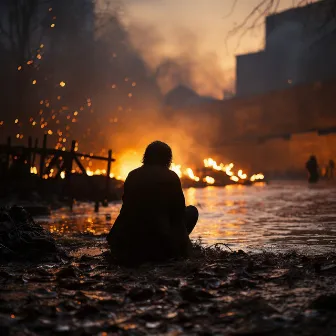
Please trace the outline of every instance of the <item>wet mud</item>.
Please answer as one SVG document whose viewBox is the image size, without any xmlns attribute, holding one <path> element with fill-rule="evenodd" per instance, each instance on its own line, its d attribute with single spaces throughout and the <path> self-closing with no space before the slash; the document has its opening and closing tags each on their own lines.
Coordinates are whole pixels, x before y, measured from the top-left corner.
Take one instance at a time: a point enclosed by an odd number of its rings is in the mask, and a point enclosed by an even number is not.
<svg viewBox="0 0 336 336">
<path fill-rule="evenodd" d="M 32 263 L 13 262 L 0 265 L 0 335 L 7 335 L 197 335 L 336 335 L 336 254 L 330 253 L 313 257 L 290 251 L 282 254 L 263 253 L 253 254 L 241 251 L 232 252 L 224 245 L 205 247 L 194 243 L 194 256 L 187 260 L 177 260 L 159 264 L 148 264 L 135 268 L 123 268 L 115 264 L 107 248 L 104 236 L 74 235 L 70 237 L 55 236 L 59 246 L 65 253 L 57 259 L 47 259 Z"/>
</svg>

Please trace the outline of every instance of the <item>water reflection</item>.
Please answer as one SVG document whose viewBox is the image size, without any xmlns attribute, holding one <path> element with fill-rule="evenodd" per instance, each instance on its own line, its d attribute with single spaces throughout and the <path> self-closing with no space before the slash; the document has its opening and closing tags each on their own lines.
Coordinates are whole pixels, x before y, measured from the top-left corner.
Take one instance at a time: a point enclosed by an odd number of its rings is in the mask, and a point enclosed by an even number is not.
<svg viewBox="0 0 336 336">
<path fill-rule="evenodd" d="M 334 249 L 336 240 L 336 185 L 321 184 L 311 187 L 304 183 L 273 183 L 267 186 L 263 184 L 251 187 L 239 186 L 232 186 L 221 188 L 212 186 L 202 189 L 192 188 L 185 190 L 186 203 L 199 207 L 200 217 L 199 222 L 192 234 L 192 238 L 200 238 L 207 243 L 225 242 L 234 248 L 256 249 L 271 248 L 313 248 Z M 92 204 L 80 204 L 75 207 L 72 214 L 65 208 L 53 213 L 50 219 L 42 219 L 41 222 L 52 232 L 64 234 L 79 233 L 104 234 L 108 233 L 121 208 L 121 202 L 116 202 L 106 208 L 102 208 L 98 214 L 94 213 Z"/>
</svg>

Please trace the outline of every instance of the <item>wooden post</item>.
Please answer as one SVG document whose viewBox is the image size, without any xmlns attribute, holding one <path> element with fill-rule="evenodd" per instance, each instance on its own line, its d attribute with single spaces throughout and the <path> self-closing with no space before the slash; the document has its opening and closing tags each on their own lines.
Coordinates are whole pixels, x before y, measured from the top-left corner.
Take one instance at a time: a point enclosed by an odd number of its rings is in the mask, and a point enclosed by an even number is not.
<svg viewBox="0 0 336 336">
<path fill-rule="evenodd" d="M 40 177 L 44 178 L 43 177 L 43 176 L 45 165 L 45 161 L 47 145 L 47 134 L 44 134 L 43 141 L 43 145 L 40 157 L 40 169 L 39 174 L 40 172 Z"/>
<path fill-rule="evenodd" d="M 111 169 L 112 159 L 112 150 L 109 150 L 108 153 L 107 173 L 106 178 L 105 196 L 106 200 L 107 199 L 109 194 L 110 178 Z"/>
<path fill-rule="evenodd" d="M 99 212 L 99 208 L 100 202 L 99 201 L 95 201 L 94 210 L 95 212 Z"/>
<path fill-rule="evenodd" d="M 32 158 L 31 153 L 32 155 L 32 138 L 30 135 L 28 138 L 28 144 L 27 157 L 26 155 L 27 161 L 28 166 L 29 164 L 29 170 L 31 167 L 31 162 Z"/>
<path fill-rule="evenodd" d="M 72 140 L 70 153 L 69 153 L 67 158 L 66 159 L 66 166 L 65 173 L 66 179 L 72 173 L 73 159 L 74 161 L 75 154 L 76 140 Z"/>
<path fill-rule="evenodd" d="M 76 140 L 72 140 L 70 153 L 66 154 L 64 163 L 65 165 L 65 179 L 67 193 L 69 198 L 70 198 L 70 210 L 73 211 L 74 200 L 72 186 L 71 178 L 73 162 L 75 155 Z"/>
<path fill-rule="evenodd" d="M 38 138 L 36 138 L 35 141 L 33 154 L 32 159 L 31 165 L 34 167 L 35 166 L 36 152 L 36 151 L 38 147 Z"/>
<path fill-rule="evenodd" d="M 6 169 L 8 172 L 10 165 L 10 158 L 11 154 L 10 156 L 11 148 L 11 139 L 10 135 L 7 139 L 7 148 L 6 163 Z"/>
</svg>

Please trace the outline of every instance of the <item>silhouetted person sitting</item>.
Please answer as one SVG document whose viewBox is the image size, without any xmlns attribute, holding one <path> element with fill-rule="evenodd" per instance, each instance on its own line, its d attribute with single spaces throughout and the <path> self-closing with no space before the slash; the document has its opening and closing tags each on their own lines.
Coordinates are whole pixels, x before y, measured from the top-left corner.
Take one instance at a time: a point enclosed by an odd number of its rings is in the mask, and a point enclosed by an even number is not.
<svg viewBox="0 0 336 336">
<path fill-rule="evenodd" d="M 168 145 L 159 141 L 155 141 L 146 148 L 143 158 L 143 165 L 129 173 L 124 184 L 123 204 L 119 214 L 107 238 L 112 253 L 121 264 L 137 264 L 148 261 L 163 261 L 173 257 L 187 257 L 191 251 L 191 244 L 189 236 L 198 219 L 198 211 L 196 207 L 190 206 L 186 207 L 180 180 L 176 173 L 169 169 L 172 161 L 172 151 Z"/>
<path fill-rule="evenodd" d="M 318 182 L 319 178 L 319 168 L 316 157 L 313 154 L 308 161 L 306 163 L 306 168 L 309 174 L 309 180 L 308 178 L 309 183 L 314 183 Z"/>
</svg>

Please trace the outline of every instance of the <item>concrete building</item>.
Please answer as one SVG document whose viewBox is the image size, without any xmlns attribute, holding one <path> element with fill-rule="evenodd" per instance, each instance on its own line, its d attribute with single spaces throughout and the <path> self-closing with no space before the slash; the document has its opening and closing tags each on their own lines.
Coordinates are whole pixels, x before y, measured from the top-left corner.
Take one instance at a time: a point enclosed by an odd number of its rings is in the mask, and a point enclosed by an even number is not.
<svg viewBox="0 0 336 336">
<path fill-rule="evenodd" d="M 323 0 L 306 6 L 291 9 L 266 17 L 265 47 L 263 51 L 236 56 L 236 95 L 240 97 L 266 93 L 271 91 L 282 90 L 294 85 L 330 79 L 336 76 L 336 21 L 331 14 L 336 8 L 336 0 Z"/>
</svg>

